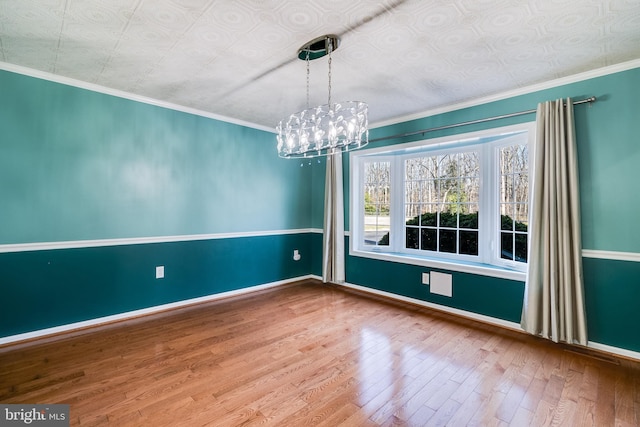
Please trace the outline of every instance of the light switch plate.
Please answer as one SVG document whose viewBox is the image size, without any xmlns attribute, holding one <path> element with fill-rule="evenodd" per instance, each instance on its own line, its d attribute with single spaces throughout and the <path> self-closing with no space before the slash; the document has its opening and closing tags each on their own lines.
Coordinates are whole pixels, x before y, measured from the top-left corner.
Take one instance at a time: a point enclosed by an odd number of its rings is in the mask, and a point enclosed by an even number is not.
<svg viewBox="0 0 640 427">
<path fill-rule="evenodd" d="M 164 266 L 156 266 L 156 279 L 159 279 L 164 278 L 164 274 L 165 274 L 164 270 Z"/>
<path fill-rule="evenodd" d="M 430 276 L 429 273 L 424 273 L 423 271 L 422 276 L 422 284 L 427 285 L 429 285 L 430 281 L 429 283 Z"/>
</svg>

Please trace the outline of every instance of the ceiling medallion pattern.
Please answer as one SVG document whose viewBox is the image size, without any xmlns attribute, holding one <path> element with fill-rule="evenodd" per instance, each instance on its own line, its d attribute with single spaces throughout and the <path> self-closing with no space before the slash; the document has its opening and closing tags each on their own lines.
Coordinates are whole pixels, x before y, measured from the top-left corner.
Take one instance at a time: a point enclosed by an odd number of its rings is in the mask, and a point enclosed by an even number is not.
<svg viewBox="0 0 640 427">
<path fill-rule="evenodd" d="M 466 0 L 436 1 L 414 0 L 351 1 L 319 0 L 239 0 L 222 2 L 213 0 L 152 0 L 124 1 L 102 0 L 24 0 L 0 2 L 0 62 L 21 66 L 183 106 L 270 129 L 289 112 L 304 109 L 304 100 L 292 86 L 304 72 L 304 64 L 291 55 L 313 35 L 329 33 L 339 34 L 343 44 L 334 57 L 340 65 L 333 77 L 334 91 L 369 102 L 369 122 L 376 124 L 455 104 L 476 100 L 640 58 L 640 2 L 636 0 L 575 0 L 526 2 L 521 0 Z M 323 92 L 327 82 L 314 76 L 311 83 L 312 94 Z M 320 99 L 312 99 L 312 105 L 321 104 Z"/>
</svg>

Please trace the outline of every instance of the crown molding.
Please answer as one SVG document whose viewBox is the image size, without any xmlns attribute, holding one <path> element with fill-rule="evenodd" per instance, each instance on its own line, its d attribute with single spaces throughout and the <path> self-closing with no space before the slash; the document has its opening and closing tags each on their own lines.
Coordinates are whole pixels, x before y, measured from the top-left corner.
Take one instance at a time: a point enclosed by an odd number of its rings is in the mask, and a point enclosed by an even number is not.
<svg viewBox="0 0 640 427">
<path fill-rule="evenodd" d="M 276 133 L 274 128 L 224 116 L 189 107 L 135 94 L 128 92 L 107 87 L 43 71 L 0 61 L 0 70 L 11 72 L 48 81 L 104 94 L 159 107 L 207 118 L 271 133 Z"/>
<path fill-rule="evenodd" d="M 640 59 L 620 63 L 549 81 L 525 87 L 467 101 L 448 105 L 386 120 L 371 123 L 369 128 L 373 129 L 459 110 L 536 92 L 632 69 L 640 67 Z M 209 112 L 134 94 L 127 92 L 43 71 L 0 61 L 0 69 L 11 72 L 109 95 L 147 104 L 182 112 L 272 133 L 276 133 L 274 128 Z"/>
<path fill-rule="evenodd" d="M 640 67 L 640 59 L 637 59 L 620 63 L 545 82 L 525 87 L 471 100 L 444 106 L 386 120 L 372 123 L 369 129 L 373 129 L 446 113 L 466 108 L 474 107 L 489 103 L 562 86 L 578 82 L 621 72 Z"/>
</svg>

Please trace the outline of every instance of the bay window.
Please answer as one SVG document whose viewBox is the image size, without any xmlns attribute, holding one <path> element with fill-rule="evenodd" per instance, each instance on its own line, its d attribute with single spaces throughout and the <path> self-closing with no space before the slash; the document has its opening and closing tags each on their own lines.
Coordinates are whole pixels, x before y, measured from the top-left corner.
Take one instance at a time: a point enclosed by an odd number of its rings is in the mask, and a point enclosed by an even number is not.
<svg viewBox="0 0 640 427">
<path fill-rule="evenodd" d="M 532 123 L 455 136 L 362 150 L 350 153 L 351 169 L 351 254 L 467 271 L 481 270 L 487 275 L 487 269 L 525 272 L 527 259 L 529 200 L 529 160 L 534 129 Z"/>
</svg>

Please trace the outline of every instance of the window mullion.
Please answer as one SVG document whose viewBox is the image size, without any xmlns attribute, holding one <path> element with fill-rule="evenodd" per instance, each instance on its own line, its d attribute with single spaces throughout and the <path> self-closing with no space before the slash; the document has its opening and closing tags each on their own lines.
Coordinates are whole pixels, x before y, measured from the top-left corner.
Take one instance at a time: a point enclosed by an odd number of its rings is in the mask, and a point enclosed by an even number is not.
<svg viewBox="0 0 640 427">
<path fill-rule="evenodd" d="M 351 218 L 349 222 L 350 236 L 350 247 L 360 249 L 362 245 L 361 243 L 364 233 L 364 222 L 363 218 L 364 212 L 364 175 L 363 171 L 365 162 L 364 158 L 355 157 L 351 154 L 350 161 L 352 164 L 350 178 L 350 212 L 355 213 Z M 353 168 L 353 163 L 357 163 L 357 167 Z"/>
<path fill-rule="evenodd" d="M 395 156 L 391 162 L 391 228 L 390 251 L 399 252 L 404 248 L 404 235 L 405 237 L 404 227 L 404 156 Z"/>
<path fill-rule="evenodd" d="M 482 158 L 481 163 L 483 184 L 481 188 L 482 193 L 481 198 L 481 210 L 483 213 L 481 222 L 482 226 L 481 234 L 483 241 L 487 243 L 482 246 L 481 260 L 485 263 L 492 263 L 495 257 L 495 253 L 497 246 L 497 231 L 499 228 L 497 218 L 497 204 L 499 197 L 497 159 L 497 151 L 489 144 L 482 147 L 481 154 Z"/>
</svg>

